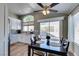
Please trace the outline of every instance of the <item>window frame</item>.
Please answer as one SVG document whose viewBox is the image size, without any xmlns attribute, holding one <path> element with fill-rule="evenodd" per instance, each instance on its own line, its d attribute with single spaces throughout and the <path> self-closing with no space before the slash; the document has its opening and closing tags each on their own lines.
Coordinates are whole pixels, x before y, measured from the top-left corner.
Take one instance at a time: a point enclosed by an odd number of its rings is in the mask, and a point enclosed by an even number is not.
<svg viewBox="0 0 79 59">
<path fill-rule="evenodd" d="M 25 32 L 29 31 L 29 26 L 34 26 L 34 16 L 30 15 L 25 16 L 22 20 L 22 31 Z M 29 16 L 32 16 L 33 20 L 31 21 L 24 22 L 23 19 Z M 28 27 L 28 30 L 27 31 L 23 31 L 23 27 L 26 26 Z M 34 32 L 34 29 L 33 30 Z"/>
<path fill-rule="evenodd" d="M 51 23 L 50 25 L 50 23 L 54 22 L 58 22 L 59 26 L 58 28 L 59 28 L 58 32 L 59 30 L 58 37 L 59 39 L 60 37 L 60 21 L 49 21 L 47 22 L 40 22 L 40 27 L 41 27 L 41 23 L 48 23 L 48 28 L 49 28 L 48 32 L 46 31 L 48 33 L 50 33 L 51 28 L 50 30 Z M 40 29 L 40 34 L 41 32 L 41 28 Z M 54 24 L 53 26 L 55 26 Z M 54 29 L 55 29 L 55 28 L 54 27 Z"/>
</svg>

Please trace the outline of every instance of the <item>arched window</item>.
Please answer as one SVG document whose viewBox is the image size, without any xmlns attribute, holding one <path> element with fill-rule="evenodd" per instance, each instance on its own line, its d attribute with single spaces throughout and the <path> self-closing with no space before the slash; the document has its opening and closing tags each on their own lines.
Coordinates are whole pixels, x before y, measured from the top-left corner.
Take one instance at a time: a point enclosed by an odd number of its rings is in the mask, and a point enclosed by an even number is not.
<svg viewBox="0 0 79 59">
<path fill-rule="evenodd" d="M 23 18 L 23 31 L 34 31 L 34 16 L 30 15 L 26 16 Z"/>
<path fill-rule="evenodd" d="M 23 18 L 23 22 L 27 22 L 34 21 L 34 16 L 31 15 L 27 15 L 29 16 L 26 16 Z"/>
</svg>

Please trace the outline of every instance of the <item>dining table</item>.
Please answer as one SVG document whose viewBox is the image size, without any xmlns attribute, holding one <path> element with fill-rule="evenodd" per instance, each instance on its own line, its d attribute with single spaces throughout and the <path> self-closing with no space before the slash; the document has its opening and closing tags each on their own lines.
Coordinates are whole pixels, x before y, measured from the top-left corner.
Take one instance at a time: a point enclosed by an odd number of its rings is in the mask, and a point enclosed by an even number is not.
<svg viewBox="0 0 79 59">
<path fill-rule="evenodd" d="M 55 40 L 57 41 L 50 40 L 50 44 L 49 45 L 45 44 L 47 43 L 47 40 L 45 39 L 43 40 L 41 40 L 34 44 L 28 44 L 28 56 L 31 56 L 32 52 L 32 49 L 39 50 L 37 51 L 42 51 L 47 53 L 51 53 L 63 56 L 67 56 L 67 52 L 65 46 L 63 46 L 61 42 L 58 40 L 59 41 Z M 46 54 L 46 56 L 47 56 L 47 55 Z"/>
</svg>

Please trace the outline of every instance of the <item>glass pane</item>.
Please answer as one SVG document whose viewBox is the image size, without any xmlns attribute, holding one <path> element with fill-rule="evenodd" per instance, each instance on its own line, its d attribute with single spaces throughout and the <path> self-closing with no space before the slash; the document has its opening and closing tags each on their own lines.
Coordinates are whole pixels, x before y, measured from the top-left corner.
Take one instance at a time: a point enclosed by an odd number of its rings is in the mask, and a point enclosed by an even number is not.
<svg viewBox="0 0 79 59">
<path fill-rule="evenodd" d="M 79 13 L 77 13 L 74 17 L 74 35 L 75 41 L 78 45 L 79 43 Z"/>
<path fill-rule="evenodd" d="M 27 22 L 34 21 L 34 17 L 31 15 L 27 15 L 29 16 L 25 16 L 23 19 L 23 22 Z"/>
<path fill-rule="evenodd" d="M 28 26 L 23 26 L 23 31 L 28 31 Z"/>
<path fill-rule="evenodd" d="M 33 26 L 29 26 L 29 31 L 34 31 L 34 26 L 32 25 Z"/>
<path fill-rule="evenodd" d="M 45 35 L 44 36 L 49 35 L 52 37 L 50 38 L 54 38 L 59 39 L 59 30 L 60 32 L 59 25 L 60 27 L 59 22 L 60 21 L 55 21 L 57 22 L 46 22 L 40 23 L 40 35 L 43 35 L 41 36 Z"/>
<path fill-rule="evenodd" d="M 43 22 L 45 23 L 40 23 L 40 34 L 43 35 L 47 35 L 49 32 L 49 22 Z"/>
<path fill-rule="evenodd" d="M 59 21 L 55 21 L 57 22 L 50 22 L 50 34 L 55 37 L 58 38 L 59 38 Z"/>
</svg>

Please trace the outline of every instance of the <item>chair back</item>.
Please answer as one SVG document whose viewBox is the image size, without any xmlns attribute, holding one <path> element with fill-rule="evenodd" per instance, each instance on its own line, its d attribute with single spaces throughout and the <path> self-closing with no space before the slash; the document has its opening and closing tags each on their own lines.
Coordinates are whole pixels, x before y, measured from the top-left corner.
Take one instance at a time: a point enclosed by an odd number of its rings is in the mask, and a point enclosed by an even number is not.
<svg viewBox="0 0 79 59">
<path fill-rule="evenodd" d="M 37 39 L 36 36 L 32 36 L 34 37 L 30 38 L 31 42 L 31 44 L 36 44 Z"/>
<path fill-rule="evenodd" d="M 67 43 L 66 52 L 68 52 L 69 44 L 70 42 Z"/>
<path fill-rule="evenodd" d="M 33 42 L 32 37 L 31 39 L 30 37 L 31 44 L 32 46 Z"/>
<path fill-rule="evenodd" d="M 63 36 L 60 40 L 60 43 L 63 43 Z"/>
</svg>

